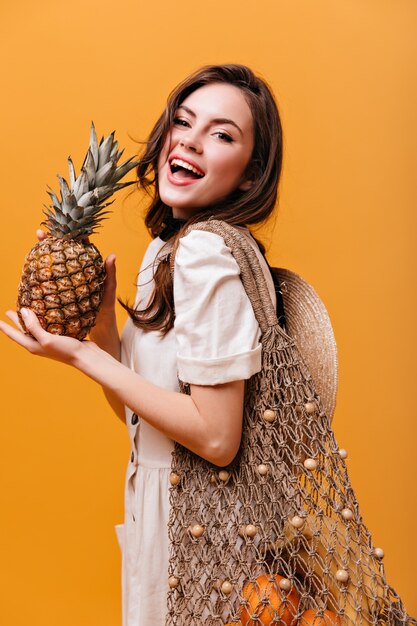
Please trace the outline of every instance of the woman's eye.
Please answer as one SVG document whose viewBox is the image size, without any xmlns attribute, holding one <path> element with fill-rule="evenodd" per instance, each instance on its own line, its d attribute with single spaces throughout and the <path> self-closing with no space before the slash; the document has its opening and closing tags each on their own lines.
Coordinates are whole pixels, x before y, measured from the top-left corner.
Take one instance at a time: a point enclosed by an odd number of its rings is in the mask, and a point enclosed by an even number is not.
<svg viewBox="0 0 417 626">
<path fill-rule="evenodd" d="M 213 134 L 220 139 L 229 143 L 233 142 L 233 138 L 228 134 L 226 133 L 221 131 L 217 131 L 217 132 Z"/>
<path fill-rule="evenodd" d="M 189 125 L 188 121 L 182 118 L 176 117 L 175 117 L 173 121 L 174 125 L 181 126 L 189 127 Z"/>
</svg>

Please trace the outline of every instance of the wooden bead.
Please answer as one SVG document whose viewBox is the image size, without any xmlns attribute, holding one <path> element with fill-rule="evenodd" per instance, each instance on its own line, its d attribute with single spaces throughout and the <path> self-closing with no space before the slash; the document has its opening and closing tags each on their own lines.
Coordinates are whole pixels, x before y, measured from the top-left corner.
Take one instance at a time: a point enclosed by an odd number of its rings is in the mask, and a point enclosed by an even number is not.
<svg viewBox="0 0 417 626">
<path fill-rule="evenodd" d="M 210 479 L 210 483 L 215 484 L 217 481 L 216 476 L 215 474 L 211 474 Z"/>
<path fill-rule="evenodd" d="M 248 524 L 245 528 L 245 535 L 251 538 L 255 537 L 257 533 L 257 527 L 251 524 Z"/>
<path fill-rule="evenodd" d="M 378 547 L 376 547 L 373 552 L 374 556 L 378 559 L 383 559 L 384 557 L 384 551 L 382 548 Z"/>
<path fill-rule="evenodd" d="M 266 409 L 263 414 L 263 419 L 268 422 L 271 423 L 275 421 L 276 415 L 275 411 L 274 411 L 270 409 Z"/>
<path fill-rule="evenodd" d="M 201 525 L 197 524 L 195 524 L 195 525 L 191 527 L 190 531 L 193 536 L 197 538 L 200 538 L 203 534 L 205 530 Z"/>
<path fill-rule="evenodd" d="M 317 464 L 318 465 L 316 460 L 311 458 L 307 458 L 304 462 L 304 467 L 309 470 L 313 470 L 317 468 Z"/>
<path fill-rule="evenodd" d="M 296 515 L 291 518 L 290 522 L 294 527 L 298 529 L 302 527 L 304 525 L 305 521 L 305 519 L 301 517 Z"/>
<path fill-rule="evenodd" d="M 279 583 L 279 587 L 283 590 L 285 591 L 289 591 L 291 588 L 291 582 L 289 579 L 283 578 L 282 578 Z"/>
<path fill-rule="evenodd" d="M 257 467 L 257 469 L 258 473 L 262 476 L 264 476 L 268 473 L 269 469 L 267 465 L 263 464 L 259 464 Z"/>
<path fill-rule="evenodd" d="M 174 472 L 173 471 L 170 475 L 169 480 L 171 485 L 173 486 L 177 486 L 180 482 L 180 476 Z"/>
<path fill-rule="evenodd" d="M 179 584 L 179 579 L 175 576 L 170 576 L 168 580 L 169 587 L 173 589 L 176 588 Z"/>
<path fill-rule="evenodd" d="M 346 582 L 349 580 L 349 574 L 347 570 L 340 569 L 339 571 L 338 569 L 335 575 L 335 576 L 338 581 L 341 582 L 345 583 Z"/>
<path fill-rule="evenodd" d="M 339 449 L 339 455 L 342 459 L 346 459 L 348 455 L 347 450 L 343 448 Z"/>
<path fill-rule="evenodd" d="M 220 470 L 218 473 L 220 480 L 225 481 L 223 482 L 227 481 L 230 475 L 230 473 L 226 470 Z"/>
<path fill-rule="evenodd" d="M 304 407 L 307 413 L 310 415 L 314 414 L 316 410 L 316 403 L 312 401 L 308 401 L 310 402 L 305 403 Z"/>
<path fill-rule="evenodd" d="M 350 509 L 346 508 L 344 508 L 341 512 L 342 517 L 346 520 L 348 521 L 354 518 L 354 514 Z"/>
<path fill-rule="evenodd" d="M 229 581 L 225 580 L 221 585 L 221 590 L 225 595 L 229 595 L 232 592 L 233 588 L 232 584 Z"/>
</svg>

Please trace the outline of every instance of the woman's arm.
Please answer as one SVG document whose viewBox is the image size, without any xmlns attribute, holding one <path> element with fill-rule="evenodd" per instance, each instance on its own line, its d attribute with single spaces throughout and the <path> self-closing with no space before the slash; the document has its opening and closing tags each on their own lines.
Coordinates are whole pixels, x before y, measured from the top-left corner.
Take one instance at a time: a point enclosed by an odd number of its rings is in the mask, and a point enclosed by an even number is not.
<svg viewBox="0 0 417 626">
<path fill-rule="evenodd" d="M 126 405 L 156 428 L 174 440 L 216 465 L 223 466 L 231 462 L 236 454 L 240 444 L 243 412 L 244 380 L 211 386 L 191 385 L 191 396 L 158 387 L 123 365 L 113 356 L 91 341 L 80 342 L 72 338 L 53 335 L 42 329 L 35 314 L 30 310 L 22 309 L 26 326 L 34 338 L 24 334 L 21 330 L 0 322 L 0 330 L 12 339 L 35 355 L 43 356 L 72 365 L 103 386 L 107 393 L 121 405 Z M 17 314 L 9 311 L 8 315 L 18 327 Z"/>
</svg>

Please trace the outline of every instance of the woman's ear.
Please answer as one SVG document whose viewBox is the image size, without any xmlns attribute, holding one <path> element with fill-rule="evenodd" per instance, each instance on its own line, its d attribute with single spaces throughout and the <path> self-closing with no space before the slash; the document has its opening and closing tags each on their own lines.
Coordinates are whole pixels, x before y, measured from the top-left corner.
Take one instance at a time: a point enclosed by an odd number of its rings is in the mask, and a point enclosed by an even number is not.
<svg viewBox="0 0 417 626">
<path fill-rule="evenodd" d="M 247 180 L 243 181 L 238 187 L 239 190 L 243 191 L 247 191 L 253 187 L 255 181 L 247 179 L 249 180 Z"/>
</svg>

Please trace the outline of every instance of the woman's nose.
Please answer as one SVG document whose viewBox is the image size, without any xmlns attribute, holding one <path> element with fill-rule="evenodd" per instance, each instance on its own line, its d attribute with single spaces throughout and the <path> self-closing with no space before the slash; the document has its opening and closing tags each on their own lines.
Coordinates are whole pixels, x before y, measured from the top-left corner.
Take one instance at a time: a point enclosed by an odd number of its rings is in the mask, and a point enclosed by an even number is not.
<svg viewBox="0 0 417 626">
<path fill-rule="evenodd" d="M 202 148 L 201 143 L 196 139 L 198 138 L 194 137 L 190 136 L 184 137 L 182 137 L 179 142 L 179 145 L 186 149 L 190 150 L 197 153 L 201 153 L 202 152 Z"/>
</svg>

